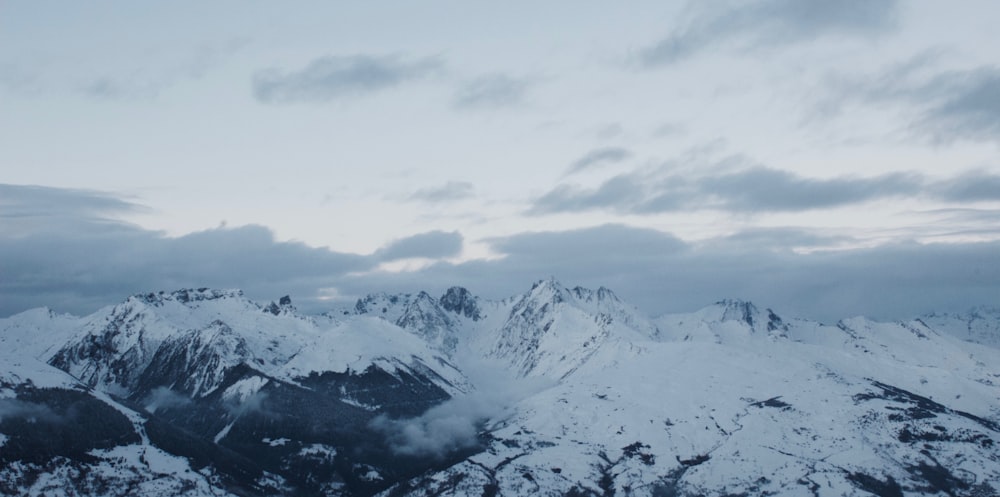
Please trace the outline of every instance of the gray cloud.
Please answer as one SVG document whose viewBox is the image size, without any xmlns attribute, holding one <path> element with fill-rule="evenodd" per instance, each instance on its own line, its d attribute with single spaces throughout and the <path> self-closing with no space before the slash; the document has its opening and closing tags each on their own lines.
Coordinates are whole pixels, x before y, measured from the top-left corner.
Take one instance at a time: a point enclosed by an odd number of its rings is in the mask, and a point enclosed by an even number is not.
<svg viewBox="0 0 1000 497">
<path fill-rule="evenodd" d="M 907 130 L 915 136 L 936 143 L 949 143 L 960 140 L 983 141 L 1000 141 L 1000 66 L 982 66 L 965 70 L 933 70 L 943 58 L 943 50 L 929 50 L 916 55 L 877 74 L 858 77 L 832 75 L 827 78 L 827 95 L 818 101 L 812 110 L 816 118 L 825 119 L 843 112 L 855 105 L 884 106 L 897 111 L 908 121 Z"/>
<path fill-rule="evenodd" d="M 461 251 L 462 237 L 458 233 L 430 232 L 398 240 L 370 255 L 340 253 L 299 243 L 276 241 L 270 229 L 253 225 L 231 228 L 219 228 L 173 237 L 114 220 L 115 215 L 143 211 L 143 207 L 109 193 L 28 186 L 0 185 L 0 316 L 40 306 L 50 306 L 59 311 L 86 313 L 135 293 L 193 287 L 240 288 L 254 299 L 273 299 L 277 295 L 294 294 L 300 310 L 320 309 L 319 294 L 348 273 L 371 270 L 383 261 L 407 257 L 450 257 Z"/>
<path fill-rule="evenodd" d="M 968 223 L 973 223 L 979 225 L 985 223 L 989 225 L 994 226 L 995 230 L 1000 231 L 1000 209 L 957 208 L 946 208 L 921 211 L 922 214 L 932 216 L 938 221 L 952 225 Z"/>
<path fill-rule="evenodd" d="M 155 413 L 160 409 L 172 409 L 189 405 L 192 401 L 189 397 L 175 392 L 166 387 L 161 386 L 151 390 L 143 401 L 145 410 L 150 413 Z"/>
<path fill-rule="evenodd" d="M 118 215 L 148 212 L 148 208 L 126 200 L 119 196 L 109 193 L 90 190 L 53 188 L 41 186 L 0 184 L 0 224 L 6 237 L 15 237 L 28 235 L 42 231 L 78 232 L 82 234 L 91 233 L 96 224 L 101 230 L 118 229 L 129 229 L 126 224 L 110 218 Z"/>
<path fill-rule="evenodd" d="M 409 200 L 433 203 L 450 202 L 464 199 L 472 197 L 474 193 L 474 185 L 468 182 L 450 181 L 445 184 L 440 186 L 423 188 L 416 191 L 409 197 Z"/>
<path fill-rule="evenodd" d="M 217 42 L 200 44 L 192 50 L 160 55 L 160 57 L 150 58 L 148 52 L 134 53 L 132 61 L 122 68 L 87 77 L 80 83 L 74 84 L 75 90 L 86 96 L 102 100 L 152 100 L 162 93 L 186 81 L 197 80 L 224 63 L 250 43 L 247 39 L 235 38 Z"/>
<path fill-rule="evenodd" d="M 1000 141 L 1000 68 L 990 66 L 968 71 L 950 72 L 938 75 L 929 83 L 914 93 L 911 102 L 920 105 L 927 102 L 914 126 L 918 132 L 929 137 L 936 142 L 949 142 L 959 139 L 967 139 L 977 141 Z"/>
<path fill-rule="evenodd" d="M 885 197 L 914 194 L 921 188 L 921 178 L 916 174 L 895 173 L 867 178 L 849 178 L 845 177 L 819 180 L 802 177 L 786 171 L 758 167 L 748 170 L 703 178 L 699 182 L 700 193 L 720 198 L 724 207 L 729 210 L 752 211 L 790 211 L 834 207 Z"/>
<path fill-rule="evenodd" d="M 815 179 L 803 177 L 787 171 L 756 166 L 748 169 L 721 172 L 713 175 L 696 176 L 679 174 L 668 168 L 640 171 L 612 177 L 594 189 L 562 184 L 535 200 L 528 212 L 534 215 L 563 212 L 574 212 L 598 209 L 631 214 L 646 214 L 690 209 L 695 210 L 710 209 L 746 212 L 789 211 L 829 208 L 893 196 L 914 195 L 921 192 L 926 185 L 919 175 L 907 173 L 896 173 L 866 178 L 843 177 L 828 179 Z"/>
<path fill-rule="evenodd" d="M 969 172 L 936 183 L 931 187 L 936 195 L 942 199 L 954 202 L 995 201 L 1000 200 L 1000 175 L 982 171 Z"/>
<path fill-rule="evenodd" d="M 752 249 L 762 251 L 770 251 L 785 252 L 801 248 L 834 247 L 858 241 L 854 238 L 841 235 L 833 235 L 813 230 L 789 227 L 782 228 L 751 228 L 729 235 L 713 239 L 710 243 L 711 247 L 735 250 L 743 250 Z"/>
<path fill-rule="evenodd" d="M 328 304 L 318 298 L 328 288 L 343 296 L 364 294 L 374 290 L 443 292 L 448 286 L 461 285 L 490 298 L 503 298 L 525 290 L 529 283 L 550 274 L 571 285 L 608 286 L 649 313 L 689 311 L 725 297 L 747 298 L 790 314 L 831 320 L 860 313 L 883 318 L 909 317 L 932 310 L 962 310 L 973 305 L 995 304 L 1000 291 L 1000 242 L 931 244 L 902 243 L 871 248 L 830 251 L 816 249 L 853 245 L 854 240 L 820 232 L 788 228 L 751 230 L 693 244 L 661 231 L 618 225 L 607 225 L 569 231 L 524 233 L 484 240 L 502 258 L 455 263 L 439 262 L 413 272 L 374 271 L 380 261 L 409 257 L 443 258 L 458 254 L 463 244 L 460 233 L 431 232 L 400 239 L 369 255 L 344 254 L 291 242 L 277 242 L 269 230 L 259 226 L 208 230 L 176 238 L 99 217 L 101 213 L 130 212 L 138 206 L 101 192 L 5 186 L 0 232 L 0 316 L 47 304 L 58 311 L 89 312 L 135 293 L 189 287 L 243 288 L 249 297 L 268 301 L 277 295 L 292 294 L 298 307 L 307 313 L 328 310 Z M 961 230 L 994 239 L 1000 232 L 993 209 L 950 209 L 926 215 L 962 221 Z M 964 196 L 979 176 L 996 179 L 985 173 L 971 173 L 933 184 L 943 185 L 941 195 Z M 16 231 L 7 228 L 19 222 L 29 215 L 35 229 Z"/>
<path fill-rule="evenodd" d="M 385 436 L 390 449 L 397 454 L 412 456 L 444 457 L 459 449 L 473 447 L 480 443 L 479 434 L 486 419 L 503 419 L 505 410 L 520 400 L 545 388 L 552 386 L 551 382 L 541 378 L 516 378 L 498 362 L 462 358 L 461 370 L 469 376 L 476 388 L 473 392 L 454 397 L 428 410 L 420 416 L 408 419 L 391 419 L 383 415 L 373 419 L 369 426 Z"/>
<path fill-rule="evenodd" d="M 269 398 L 268 393 L 263 391 L 257 391 L 245 399 L 241 400 L 234 398 L 229 400 L 226 404 L 227 410 L 231 416 L 242 416 L 249 413 L 255 413 L 264 414 L 272 417 L 274 412 L 265 405 Z"/>
<path fill-rule="evenodd" d="M 372 420 L 369 426 L 385 436 L 390 448 L 397 454 L 412 456 L 421 456 L 442 457 L 457 450 L 475 446 L 479 443 L 478 436 L 482 423 L 501 408 L 490 395 L 470 395 L 451 399 L 440 405 L 433 407 L 419 417 L 410 419 L 394 420 L 382 415 Z"/>
<path fill-rule="evenodd" d="M 683 134 L 686 132 L 686 127 L 679 123 L 668 122 L 660 125 L 655 128 L 652 133 L 652 137 L 662 138 L 675 136 Z"/>
<path fill-rule="evenodd" d="M 457 256 L 462 251 L 463 238 L 459 232 L 432 231 L 396 240 L 375 252 L 374 257 L 381 261 L 389 261 L 408 258 L 430 258 L 434 259 Z"/>
<path fill-rule="evenodd" d="M 514 78 L 501 74 L 491 74 L 471 81 L 463 85 L 458 91 L 454 100 L 454 105 L 459 108 L 486 108 L 507 107 L 521 103 L 530 84 L 527 80 Z"/>
<path fill-rule="evenodd" d="M 808 41 L 830 35 L 855 35 L 869 36 L 884 33 L 895 25 L 897 5 L 896 0 L 853 0 L 830 2 L 804 2 L 796 0 L 762 0 L 733 4 L 696 2 L 691 4 L 687 10 L 687 22 L 664 39 L 640 52 L 640 62 L 648 67 L 673 63 L 720 45 L 734 44 L 743 48 L 761 48 Z"/>
<path fill-rule="evenodd" d="M 635 201 L 642 194 L 645 188 L 634 175 L 618 175 L 604 182 L 599 187 L 592 189 L 585 189 L 568 185 L 561 185 L 536 200 L 529 211 L 530 214 L 541 214 L 563 212 L 572 212 L 596 209 L 606 209 L 615 211 L 630 210 L 635 208 Z"/>
<path fill-rule="evenodd" d="M 96 99 L 113 100 L 141 100 L 155 98 L 163 88 L 167 87 L 171 82 L 159 81 L 132 79 L 116 79 L 109 76 L 103 76 L 81 86 L 78 90 L 85 95 Z"/>
<path fill-rule="evenodd" d="M 394 55 L 383 56 L 363 55 L 347 56 L 326 56 L 315 59 L 300 70 L 288 72 L 272 69 L 260 71 L 253 77 L 253 92 L 258 101 L 269 103 L 321 102 L 343 97 L 361 95 L 382 90 L 435 73 L 444 65 L 438 58 L 407 59 Z"/>
<path fill-rule="evenodd" d="M 600 253 L 610 261 L 617 261 L 621 263 L 642 262 L 668 254 L 677 254 L 686 250 L 687 246 L 684 242 L 672 235 L 652 230 L 643 230 L 615 224 L 609 224 L 591 228 L 559 232 L 525 233 L 502 238 L 496 238 L 487 240 L 495 250 L 512 257 L 533 257 L 533 254 L 554 253 L 564 264 L 582 263 L 591 258 L 596 253 Z"/>
<path fill-rule="evenodd" d="M 996 297 L 1000 294 L 1000 242 L 930 244 L 902 243 L 862 249 L 795 253 L 794 246 L 826 245 L 829 240 L 821 233 L 788 230 L 778 233 L 753 233 L 690 244 L 655 230 L 612 225 L 571 231 L 527 233 L 489 240 L 492 248 L 505 257 L 488 261 L 471 261 L 459 264 L 440 263 L 413 273 L 382 273 L 344 280 L 344 289 L 389 288 L 404 291 L 443 291 L 446 284 L 458 284 L 487 297 L 500 298 L 525 291 L 530 282 L 551 274 L 567 285 L 606 286 L 648 313 L 687 312 L 727 297 L 749 299 L 786 315 L 833 321 L 858 314 L 886 320 L 908 318 L 932 311 L 962 311 L 976 305 L 997 305 Z"/>
<path fill-rule="evenodd" d="M 50 408 L 43 404 L 24 401 L 14 398 L 4 398 L 0 400 L 0 421 L 11 418 L 24 418 L 51 423 L 61 423 L 65 420 L 58 415 Z"/>
<path fill-rule="evenodd" d="M 605 147 L 592 150 L 573 162 L 568 169 L 567 174 L 572 174 L 596 167 L 609 164 L 618 163 L 627 159 L 631 156 L 631 152 L 625 148 L 619 147 Z"/>
</svg>

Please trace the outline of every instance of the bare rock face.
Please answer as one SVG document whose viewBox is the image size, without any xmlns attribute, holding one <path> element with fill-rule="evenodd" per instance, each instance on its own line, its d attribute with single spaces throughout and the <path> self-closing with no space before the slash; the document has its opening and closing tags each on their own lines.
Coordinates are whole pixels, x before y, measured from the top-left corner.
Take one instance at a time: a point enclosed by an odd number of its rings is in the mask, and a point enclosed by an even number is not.
<svg viewBox="0 0 1000 497">
<path fill-rule="evenodd" d="M 476 299 L 467 289 L 460 287 L 450 287 L 439 300 L 440 304 L 444 310 L 457 314 L 476 321 L 480 320 L 482 316 Z"/>
</svg>

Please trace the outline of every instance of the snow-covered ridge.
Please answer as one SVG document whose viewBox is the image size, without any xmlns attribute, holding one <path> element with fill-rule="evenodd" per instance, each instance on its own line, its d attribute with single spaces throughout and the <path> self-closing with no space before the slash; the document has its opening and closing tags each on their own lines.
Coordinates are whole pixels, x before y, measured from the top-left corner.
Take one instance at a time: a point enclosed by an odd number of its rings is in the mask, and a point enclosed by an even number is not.
<svg viewBox="0 0 1000 497">
<path fill-rule="evenodd" d="M 380 359 L 396 368 L 411 364 L 437 369 L 436 353 L 417 337 L 366 324 L 370 318 L 358 317 L 344 321 L 325 316 L 304 316 L 296 312 L 288 296 L 266 307 L 249 300 L 238 290 L 185 289 L 176 291 L 135 295 L 118 304 L 72 322 L 76 332 L 61 346 L 40 355 L 40 359 L 68 372 L 86 384 L 120 395 L 134 394 L 141 386 L 148 387 L 152 367 L 164 374 L 184 374 L 176 385 L 188 395 L 207 395 L 220 385 L 227 371 L 242 363 L 264 375 L 294 381 L 295 376 L 326 371 L 361 371 Z M 465 380 L 452 368 L 441 368 L 437 373 L 457 389 Z M 10 321 L 23 327 L 23 321 L 45 317 L 36 314 L 14 316 Z"/>
<path fill-rule="evenodd" d="M 250 301 L 238 290 L 189 289 L 136 295 L 83 318 L 37 309 L 0 321 L 0 407 L 15 413 L 48 413 L 30 394 L 37 388 L 63 389 L 114 406 L 120 400 L 145 414 L 117 405 L 144 439 L 94 454 L 141 466 L 164 443 L 190 456 L 222 449 L 220 466 L 232 469 L 227 450 L 269 464 L 262 473 L 243 468 L 225 478 L 255 477 L 240 484 L 277 496 L 307 487 L 310 494 L 343 495 L 563 495 L 996 495 L 1000 471 L 1000 310 L 983 308 L 887 323 L 856 316 L 828 324 L 793 317 L 747 301 L 727 299 L 692 312 L 650 318 L 605 288 L 568 288 L 550 277 L 505 300 L 484 299 L 465 288 L 451 287 L 441 295 L 372 293 L 350 306 L 316 316 L 301 315 L 287 296 L 265 304 Z M 175 461 L 176 479 L 195 494 L 220 483 Z M 77 463 L 60 461 L 45 477 L 65 487 Z M 505 374 L 467 375 L 461 368 L 488 365 Z M 161 424 L 144 425 L 148 417 L 201 437 L 194 440 Z M 435 462 L 407 474 L 412 456 Z M 0 428 L 5 444 L 17 442 L 17 432 Z"/>
</svg>

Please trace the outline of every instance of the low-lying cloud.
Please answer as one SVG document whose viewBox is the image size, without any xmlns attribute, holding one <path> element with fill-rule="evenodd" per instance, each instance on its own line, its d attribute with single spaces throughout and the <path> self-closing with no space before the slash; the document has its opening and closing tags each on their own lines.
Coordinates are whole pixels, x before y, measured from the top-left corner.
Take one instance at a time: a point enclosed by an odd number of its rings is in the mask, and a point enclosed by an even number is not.
<svg viewBox="0 0 1000 497">
<path fill-rule="evenodd" d="M 330 311 L 323 294 L 362 295 L 374 291 L 439 293 L 456 284 L 488 298 L 504 298 L 526 291 L 532 281 L 551 275 L 569 284 L 591 287 L 607 286 L 649 314 L 690 311 L 727 297 L 744 298 L 792 315 L 831 320 L 862 314 L 878 318 L 907 318 L 931 311 L 961 311 L 975 305 L 998 305 L 995 296 L 1000 294 L 1000 241 L 928 244 L 901 242 L 871 247 L 845 233 L 789 227 L 745 230 L 716 239 L 688 242 L 662 230 L 610 224 L 571 230 L 524 232 L 481 240 L 497 258 L 449 262 L 464 242 L 459 232 L 431 232 L 401 238 L 370 255 L 348 254 L 275 239 L 269 229 L 259 226 L 207 230 L 176 238 L 112 220 L 115 212 L 132 213 L 136 207 L 114 195 L 73 190 L 59 192 L 6 186 L 0 226 L 0 316 L 46 305 L 59 312 L 88 313 L 137 293 L 196 287 L 241 288 L 249 298 L 268 301 L 290 293 L 303 313 Z M 961 234 L 968 240 L 997 240 L 1000 236 L 995 206 L 956 203 L 941 209 L 909 214 L 926 216 L 927 225 L 919 227 L 922 240 L 942 234 Z M 942 200 L 1000 200 L 1000 177 L 985 171 L 971 171 L 945 179 L 919 178 L 920 194 Z M 387 259 L 421 257 L 439 260 L 417 270 L 398 272 L 377 270 Z M 879 177 L 872 189 L 911 192 L 914 179 L 907 175 Z M 634 209 L 642 203 L 608 194 L 620 204 L 606 203 L 606 209 Z M 649 203 L 654 194 L 638 186 L 636 198 Z M 752 196 L 729 199 L 735 205 L 755 202 Z M 794 176 L 785 183 L 793 184 L 802 178 Z M 702 180 L 688 177 L 687 186 Z"/>
<path fill-rule="evenodd" d="M 155 414 L 159 409 L 172 409 L 185 406 L 191 404 L 191 398 L 173 391 L 166 387 L 157 387 L 150 392 L 144 400 L 144 408 L 147 412 Z"/>
<path fill-rule="evenodd" d="M 391 419 L 383 415 L 371 420 L 370 427 L 385 436 L 390 449 L 397 455 L 442 458 L 456 451 L 477 446 L 480 442 L 480 434 L 487 420 L 500 421 L 510 413 L 509 409 L 518 401 L 551 385 L 551 381 L 535 378 L 513 378 L 507 370 L 485 360 L 474 364 L 462 364 L 463 371 L 469 374 L 476 389 L 469 393 L 455 397 L 428 410 L 419 417 L 407 419 Z"/>
<path fill-rule="evenodd" d="M 0 317 L 36 307 L 49 306 L 60 312 L 87 313 L 136 293 L 183 288 L 241 288 L 253 299 L 271 299 L 291 293 L 302 311 L 324 311 L 318 293 L 349 273 L 370 271 L 383 262 L 406 257 L 436 258 L 453 256 L 461 251 L 463 240 L 457 232 L 433 232 L 402 237 L 370 255 L 337 252 L 300 243 L 277 241 L 269 228 L 253 225 L 205 230 L 174 238 L 114 219 L 118 216 L 143 211 L 143 207 L 111 193 L 0 184 Z"/>
<path fill-rule="evenodd" d="M 457 256 L 462 251 L 463 238 L 459 232 L 432 231 L 392 241 L 382 248 L 376 251 L 373 256 L 380 261 L 388 261 L 411 258 L 426 258 L 437 259 Z"/>
<path fill-rule="evenodd" d="M 531 281 L 550 275 L 570 286 L 608 287 L 650 315 L 693 311 L 724 298 L 743 298 L 788 315 L 834 322 L 845 317 L 864 315 L 879 319 L 904 319 L 935 311 L 960 312 L 978 305 L 996 306 L 1000 289 L 1000 241 L 925 244 L 906 242 L 840 250 L 798 250 L 833 245 L 857 246 L 857 240 L 809 229 L 758 230 L 695 243 L 686 242 L 658 230 L 618 225 L 606 225 L 574 230 L 525 233 L 488 240 L 499 259 L 437 264 L 409 273 L 374 273 L 340 282 L 345 291 L 360 293 L 365 289 L 392 288 L 402 291 L 443 291 L 447 285 L 459 285 L 488 298 L 504 298 L 527 291 Z M 995 223 L 985 235 L 994 240 L 1000 235 L 1000 226 Z"/>
<path fill-rule="evenodd" d="M 39 422 L 54 423 L 61 422 L 62 418 L 46 405 L 15 399 L 8 398 L 6 399 L 0 399 L 0 422 L 12 418 L 20 418 L 25 419 L 31 422 Z"/>
</svg>

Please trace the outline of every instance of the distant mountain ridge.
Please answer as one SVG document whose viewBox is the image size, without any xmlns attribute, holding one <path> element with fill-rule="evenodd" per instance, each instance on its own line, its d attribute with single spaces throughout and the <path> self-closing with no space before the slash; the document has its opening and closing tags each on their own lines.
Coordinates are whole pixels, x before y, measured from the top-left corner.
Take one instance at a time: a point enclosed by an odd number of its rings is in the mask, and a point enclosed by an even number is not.
<svg viewBox="0 0 1000 497">
<path fill-rule="evenodd" d="M 746 301 L 728 299 L 691 313 L 648 317 L 607 289 L 567 288 L 552 278 L 536 282 L 524 293 L 497 301 L 480 298 L 465 288 L 451 287 L 441 295 L 374 293 L 318 316 L 300 315 L 288 296 L 266 304 L 254 303 L 238 290 L 192 289 L 136 295 L 82 318 L 35 309 L 0 321 L 0 495 L 71 493 L 82 495 L 128 495 L 141 488 L 144 495 L 802 495 L 997 495 L 1000 469 L 1000 310 L 982 308 L 885 324 L 856 316 L 831 325 L 784 316 Z"/>
</svg>

